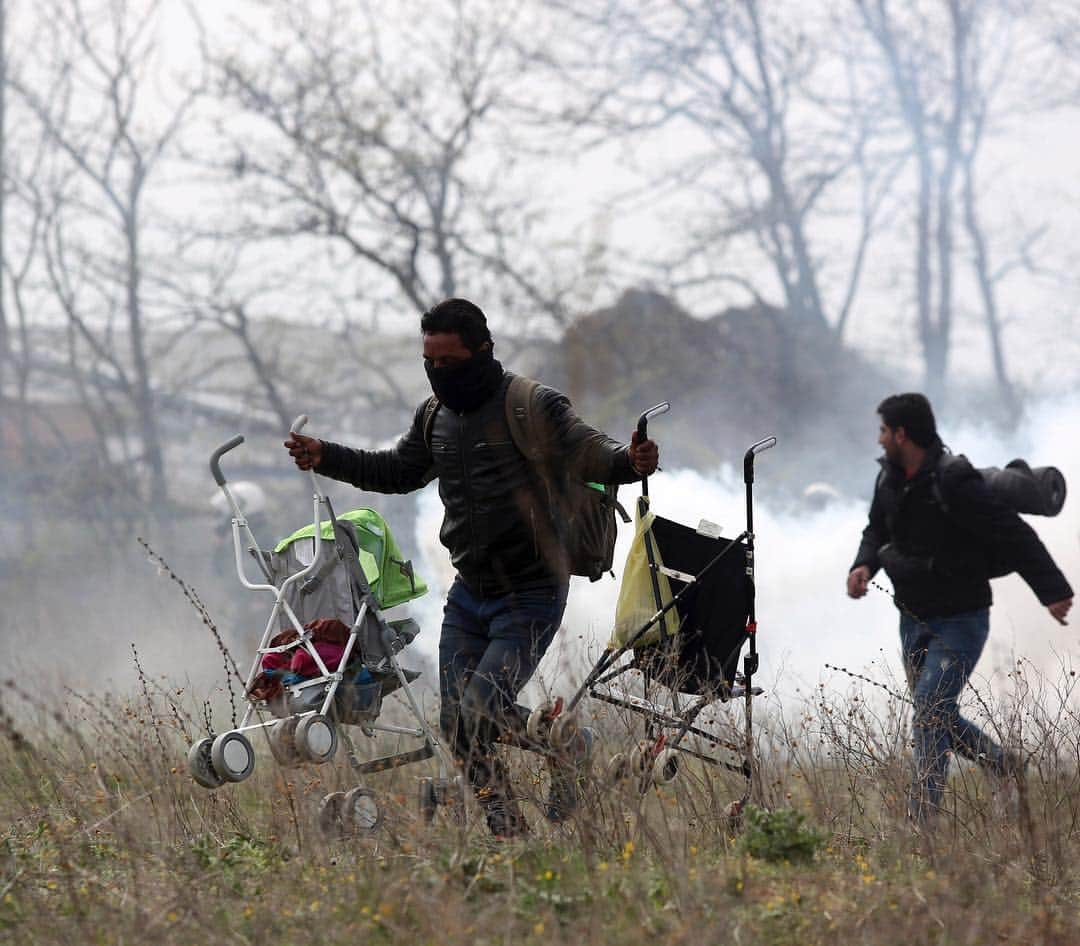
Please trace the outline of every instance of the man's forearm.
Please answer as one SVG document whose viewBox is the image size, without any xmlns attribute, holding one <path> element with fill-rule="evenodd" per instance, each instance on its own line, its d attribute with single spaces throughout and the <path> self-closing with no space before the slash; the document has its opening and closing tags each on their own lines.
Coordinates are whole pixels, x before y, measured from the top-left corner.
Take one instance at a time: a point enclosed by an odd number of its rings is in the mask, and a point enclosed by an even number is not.
<svg viewBox="0 0 1080 946">
<path fill-rule="evenodd" d="M 615 440 L 584 422 L 576 413 L 564 397 L 553 396 L 545 404 L 554 432 L 554 445 L 562 455 L 570 458 L 574 469 L 582 479 L 590 481 L 625 484 L 636 482 L 639 478 L 630 461 L 628 445 Z"/>
<path fill-rule="evenodd" d="M 1042 605 L 1047 605 L 1072 597 L 1073 591 L 1069 583 L 1054 561 L 1044 544 L 1028 523 L 1015 516 L 1012 531 L 1011 539 L 1016 549 L 1016 570 L 1032 590 Z"/>
<path fill-rule="evenodd" d="M 348 483 L 363 490 L 384 493 L 408 493 L 424 485 L 426 468 L 404 456 L 398 448 L 374 451 L 353 448 L 330 442 L 324 442 L 322 459 L 317 471 L 321 475 Z"/>
<path fill-rule="evenodd" d="M 849 571 L 860 566 L 865 566 L 869 569 L 871 577 L 880 569 L 880 563 L 878 555 L 878 550 L 883 543 L 878 533 L 868 527 L 864 532 L 858 551 Z"/>
</svg>

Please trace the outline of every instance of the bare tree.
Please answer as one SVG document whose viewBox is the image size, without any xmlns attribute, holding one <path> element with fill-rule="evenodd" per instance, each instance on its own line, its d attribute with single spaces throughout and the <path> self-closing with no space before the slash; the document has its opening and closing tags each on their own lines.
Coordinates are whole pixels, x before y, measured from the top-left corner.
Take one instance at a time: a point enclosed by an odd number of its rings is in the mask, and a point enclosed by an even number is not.
<svg viewBox="0 0 1080 946">
<path fill-rule="evenodd" d="M 5 0 L 0 0 L 0 401 L 4 395 L 4 374 L 11 357 L 12 348 L 4 288 L 3 262 L 5 258 L 4 245 L 7 199 L 6 162 L 7 148 L 7 132 L 6 111 L 8 66 L 7 47 L 7 24 L 8 12 Z"/>
<path fill-rule="evenodd" d="M 146 271 L 154 265 L 153 223 L 157 215 L 146 203 L 150 182 L 160 169 L 199 92 L 184 92 L 162 110 L 162 100 L 148 88 L 158 78 L 154 32 L 162 4 L 154 1 L 136 8 L 112 4 L 92 7 L 86 0 L 53 0 L 35 8 L 50 25 L 50 39 L 37 50 L 37 74 L 13 79 L 10 86 L 37 119 L 59 165 L 66 168 L 64 190 L 51 195 L 50 225 L 45 235 L 45 271 L 55 304 L 67 320 L 72 347 L 72 369 L 87 398 L 96 395 L 115 432 L 124 429 L 124 410 L 131 410 L 138 449 L 133 459 L 146 471 L 147 495 L 151 508 L 161 514 L 167 507 L 167 489 L 149 329 L 155 311 L 146 289 Z"/>
<path fill-rule="evenodd" d="M 228 145 L 222 168 L 238 186 L 243 198 L 232 221 L 223 224 L 239 241 L 267 241 L 307 263 L 294 268 L 300 280 L 308 263 L 337 292 L 322 293 L 325 312 L 344 299 L 372 310 L 418 313 L 442 298 L 464 292 L 525 320 L 539 315 L 560 325 L 569 319 L 582 264 L 562 268 L 554 263 L 571 257 L 539 238 L 544 214 L 527 181 L 518 186 L 511 182 L 520 175 L 506 111 L 521 96 L 526 59 L 515 41 L 526 4 L 403 4 L 390 7 L 330 2 L 305 5 L 275 2 L 275 29 L 263 36 L 253 22 L 246 34 L 257 52 L 215 56 L 225 111 L 219 132 Z"/>
<path fill-rule="evenodd" d="M 71 449 L 70 432 L 36 396 L 38 388 L 55 389 L 65 371 L 36 331 L 35 315 L 45 303 L 38 268 L 48 223 L 49 203 L 46 195 L 55 184 L 47 157 L 51 147 L 39 124 L 12 100 L 10 86 L 19 82 L 33 56 L 27 56 L 26 36 L 34 30 L 31 16 L 16 20 L 20 42 L 8 43 L 10 4 L 0 5 L 0 73 L 0 288 L 0 403 L 3 407 L 5 435 L 10 436 L 12 467 L 4 471 L 5 482 L 16 488 L 21 501 L 14 515 L 21 523 L 25 547 L 33 548 L 38 517 L 54 498 L 50 477 L 44 476 L 38 462 L 49 456 L 52 475 L 63 466 L 64 455 Z M 36 442 L 42 434 L 50 440 L 47 448 Z M 44 94 L 50 96 L 52 89 L 46 86 Z"/>
<path fill-rule="evenodd" d="M 959 156 L 959 138 L 965 101 L 962 71 L 953 72 L 951 103 L 947 101 L 948 117 L 938 128 L 943 79 L 946 89 L 950 85 L 932 58 L 932 48 L 921 41 L 905 42 L 905 33 L 895 24 L 886 0 L 859 3 L 867 28 L 882 49 L 902 117 L 910 135 L 917 168 L 917 194 L 915 216 L 915 290 L 918 331 L 924 359 L 924 386 L 937 400 L 943 395 L 948 351 L 953 319 L 952 298 L 952 185 Z M 970 20 L 956 8 L 957 16 L 950 19 L 953 54 L 963 55 Z M 933 255 L 936 244 L 940 293 L 935 307 L 933 291 Z M 943 156 L 939 167 L 935 166 L 935 132 L 941 131 L 938 139 Z M 921 40 L 928 38 L 931 27 L 926 23 Z M 935 240 L 935 190 L 938 215 Z"/>
<path fill-rule="evenodd" d="M 892 95 L 905 128 L 915 168 L 913 265 L 918 334 L 924 366 L 924 387 L 938 399 L 946 396 L 950 351 L 957 317 L 964 307 L 957 294 L 966 273 L 973 279 L 976 301 L 973 307 L 983 321 L 990 347 L 991 363 L 1007 421 L 1017 421 L 1021 404 L 1007 367 L 998 289 L 1003 278 L 1020 268 L 1033 269 L 1032 252 L 1045 227 L 1021 225 L 1021 233 L 996 251 L 1004 262 L 994 263 L 995 250 L 980 210 L 987 191 L 978 187 L 980 160 L 987 135 L 1014 114 L 1053 106 L 1044 91 L 1028 96 L 1022 104 L 1008 98 L 1007 85 L 1018 86 L 1017 74 L 1031 50 L 1017 50 L 1018 12 L 1003 4 L 958 0 L 893 6 L 888 0 L 861 0 L 858 4 L 866 29 L 880 48 Z"/>
<path fill-rule="evenodd" d="M 827 56 L 831 21 L 813 13 L 789 17 L 784 9 L 747 0 L 726 4 L 682 0 L 671 4 L 648 5 L 616 1 L 564 6 L 580 43 L 555 57 L 555 72 L 583 90 L 575 108 L 561 112 L 595 146 L 619 139 L 646 143 L 662 134 L 677 141 L 683 157 L 646 173 L 645 189 L 655 199 L 671 193 L 690 193 L 695 211 L 688 215 L 684 249 L 665 260 L 665 270 L 675 287 L 729 286 L 753 300 L 779 296 L 794 323 L 842 334 L 855 298 L 865 259 L 888 189 L 881 181 L 895 173 L 895 161 L 870 161 L 871 126 L 854 86 L 839 94 L 830 90 L 855 78 Z M 842 261 L 816 245 L 815 221 L 835 211 L 850 178 L 863 181 L 854 191 L 860 228 Z"/>
</svg>

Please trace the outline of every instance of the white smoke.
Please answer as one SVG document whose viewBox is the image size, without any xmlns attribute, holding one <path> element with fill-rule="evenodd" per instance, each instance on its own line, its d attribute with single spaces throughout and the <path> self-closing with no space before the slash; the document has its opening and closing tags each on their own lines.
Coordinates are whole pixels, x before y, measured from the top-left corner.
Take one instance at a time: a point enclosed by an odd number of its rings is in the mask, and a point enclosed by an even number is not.
<svg viewBox="0 0 1080 946">
<path fill-rule="evenodd" d="M 787 448 L 783 442 L 757 458 L 755 496 L 758 644 L 762 667 L 754 682 L 785 698 L 823 682 L 828 690 L 847 692 L 851 680 L 824 667 L 828 663 L 883 680 L 901 680 L 896 611 L 887 592 L 874 589 L 860 602 L 847 599 L 844 582 L 863 528 L 876 471 L 876 422 L 869 410 L 866 425 L 865 486 L 858 495 L 843 495 L 825 507 L 796 508 L 775 488 L 770 469 Z M 89 574 L 78 586 L 70 581 L 54 595 L 29 595 L 36 603 L 32 615 L 16 609 L 5 614 L 5 662 L 23 678 L 129 689 L 136 683 L 129 643 L 135 641 L 147 673 L 223 683 L 222 661 L 211 637 L 173 583 L 148 566 L 114 579 Z M 1080 607 L 1074 610 L 1069 627 L 1058 627 L 1018 576 L 995 580 L 990 640 L 976 675 L 999 682 L 1021 656 L 1053 678 L 1076 652 Z M 939 418 L 945 442 L 979 466 L 1000 466 L 1019 455 L 1035 465 L 1058 465 L 1075 493 L 1080 487 L 1080 397 L 1034 406 L 1017 437 L 1003 439 L 982 426 L 952 426 Z M 588 671 L 608 640 L 619 587 L 618 579 L 592 583 L 575 578 L 563 626 L 526 699 L 534 699 L 540 689 L 568 694 Z M 730 464 L 709 474 L 669 469 L 649 480 L 655 512 L 694 527 L 703 518 L 720 524 L 728 537 L 745 528 L 745 500 L 741 472 L 742 448 L 734 448 Z M 454 574 L 437 536 L 443 510 L 434 487 L 417 496 L 417 522 L 414 542 L 399 534 L 406 554 L 416 553 L 417 569 L 430 585 L 430 594 L 408 606 L 423 628 L 413 647 L 432 658 L 436 656 L 444 598 Z M 1074 587 L 1080 580 L 1079 498 L 1073 494 L 1058 517 L 1029 519 Z M 256 639 L 271 605 L 256 595 L 243 624 Z M 227 597 L 239 610 L 254 596 L 237 585 L 228 564 L 220 578 L 233 592 Z M 616 554 L 617 576 L 628 550 L 633 529 L 622 526 Z M 245 670 L 250 656 L 235 637 L 228 638 Z M 236 623 L 213 606 L 211 611 L 228 630 Z M 621 497 L 629 508 L 637 488 L 625 487 Z M 179 573 L 190 579 L 188 564 L 177 563 Z M 378 507 L 378 497 L 363 496 L 362 501 Z M 655 432 L 663 445 L 662 422 Z M 202 591 L 202 577 L 193 582 Z"/>
<path fill-rule="evenodd" d="M 898 617 L 882 573 L 864 600 L 848 599 L 844 584 L 865 523 L 877 467 L 876 423 L 871 411 L 867 419 L 865 489 L 859 496 L 843 496 L 824 508 L 793 509 L 770 488 L 770 451 L 758 456 L 754 490 L 758 639 L 761 667 L 755 682 L 784 698 L 822 683 L 828 688 L 847 692 L 851 679 L 825 668 L 827 663 L 894 684 L 903 679 L 898 642 Z M 975 676 L 998 684 L 1019 656 L 1053 676 L 1076 652 L 1080 609 L 1075 610 L 1068 628 L 1057 625 L 1020 578 L 1013 576 L 995 581 L 990 640 Z M 1038 465 L 1058 465 L 1071 485 L 1080 484 L 1080 443 L 1068 433 L 1080 429 L 1080 398 L 1064 403 L 1042 403 L 1033 409 L 1018 436 L 1004 440 L 982 427 L 952 427 L 939 421 L 944 440 L 978 466 L 1001 466 L 1018 455 Z M 592 583 L 574 578 L 562 628 L 530 691 L 571 692 L 607 643 L 618 593 L 618 578 L 630 544 L 633 529 L 622 526 L 616 552 L 616 579 Z M 725 536 L 733 537 L 745 529 L 745 497 L 739 450 L 728 465 L 708 475 L 687 470 L 669 470 L 650 478 L 653 511 L 693 527 L 703 518 L 722 525 Z M 419 500 L 417 532 L 424 574 L 432 590 L 419 613 L 425 632 L 418 645 L 433 655 L 436 651 L 443 598 L 453 576 L 446 553 L 436 538 L 443 511 L 436 492 L 428 491 Z M 1029 519 L 1072 584 L 1080 580 L 1080 534 L 1077 527 L 1078 498 L 1070 497 L 1059 517 Z M 632 501 L 637 488 L 626 487 L 622 498 Z"/>
</svg>

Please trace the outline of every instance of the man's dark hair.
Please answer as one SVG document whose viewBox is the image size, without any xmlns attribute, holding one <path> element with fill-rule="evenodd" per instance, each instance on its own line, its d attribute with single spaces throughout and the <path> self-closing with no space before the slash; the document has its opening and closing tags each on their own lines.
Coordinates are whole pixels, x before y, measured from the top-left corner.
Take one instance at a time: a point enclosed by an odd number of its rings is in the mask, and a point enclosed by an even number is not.
<svg viewBox="0 0 1080 946">
<path fill-rule="evenodd" d="M 464 345 L 472 352 L 477 352 L 485 342 L 493 344 L 485 316 L 481 309 L 473 303 L 463 298 L 449 298 L 438 303 L 421 315 L 421 332 L 426 333 L 455 333 L 459 335 Z"/>
<path fill-rule="evenodd" d="M 878 405 L 877 412 L 887 427 L 894 429 L 904 427 L 907 437 L 920 447 L 927 448 L 935 444 L 938 440 L 935 418 L 929 400 L 921 393 L 910 392 L 889 396 Z"/>
</svg>

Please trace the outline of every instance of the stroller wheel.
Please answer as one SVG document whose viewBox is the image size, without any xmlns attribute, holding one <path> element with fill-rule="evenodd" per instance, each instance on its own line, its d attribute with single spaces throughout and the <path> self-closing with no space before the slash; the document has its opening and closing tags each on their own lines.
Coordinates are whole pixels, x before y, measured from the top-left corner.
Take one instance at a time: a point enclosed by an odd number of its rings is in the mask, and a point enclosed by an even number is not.
<svg viewBox="0 0 1080 946">
<path fill-rule="evenodd" d="M 568 750 L 579 733 L 579 728 L 576 715 L 568 714 L 557 716 L 551 724 L 548 736 L 549 745 L 556 753 Z"/>
<path fill-rule="evenodd" d="M 629 760 L 626 754 L 620 752 L 612 756 L 605 769 L 605 779 L 610 784 L 617 784 L 627 779 L 631 773 L 631 768 Z"/>
<path fill-rule="evenodd" d="M 188 771 L 197 784 L 208 789 L 215 789 L 224 784 L 225 779 L 218 774 L 213 765 L 211 757 L 211 751 L 214 740 L 210 738 L 204 738 L 193 744 L 188 753 Z"/>
<path fill-rule="evenodd" d="M 276 720 L 267 727 L 267 737 L 272 754 L 277 762 L 283 766 L 296 766 L 304 761 L 300 754 L 295 741 L 295 734 L 298 722 L 297 717 L 289 717 L 282 719 Z"/>
<path fill-rule="evenodd" d="M 380 826 L 382 819 L 382 814 L 373 791 L 363 787 L 357 787 L 344 794 L 342 802 L 341 821 L 346 828 L 362 834 L 371 834 Z"/>
<path fill-rule="evenodd" d="M 545 701 L 530 712 L 527 722 L 526 729 L 529 739 L 535 742 L 543 742 L 546 738 L 552 722 L 552 718 L 559 708 L 558 704 L 550 701 Z"/>
<path fill-rule="evenodd" d="M 636 745 L 629 755 L 629 767 L 631 775 L 644 778 L 651 772 L 654 758 L 654 743 L 644 739 Z"/>
<path fill-rule="evenodd" d="M 213 741 L 211 748 L 211 760 L 214 768 L 226 781 L 237 782 L 245 780 L 252 774 L 255 766 L 255 753 L 250 741 L 242 733 L 233 731 L 220 734 Z"/>
<path fill-rule="evenodd" d="M 653 762 L 652 771 L 653 779 L 656 784 L 667 784 L 674 780 L 679 772 L 680 759 L 677 750 L 671 749 L 663 749 Z"/>
<path fill-rule="evenodd" d="M 321 800 L 318 811 L 318 824 L 323 836 L 332 837 L 340 836 L 342 829 L 342 809 L 345 793 L 339 791 L 328 794 Z"/>
<path fill-rule="evenodd" d="M 419 779 L 419 811 L 425 824 L 429 825 L 434 821 L 438 806 L 438 799 L 433 778 L 427 777 Z"/>
<path fill-rule="evenodd" d="M 295 736 L 295 747 L 303 760 L 318 764 L 322 764 L 332 759 L 337 749 L 338 741 L 336 729 L 332 721 L 326 716 L 317 713 L 302 717 L 296 725 Z"/>
</svg>

